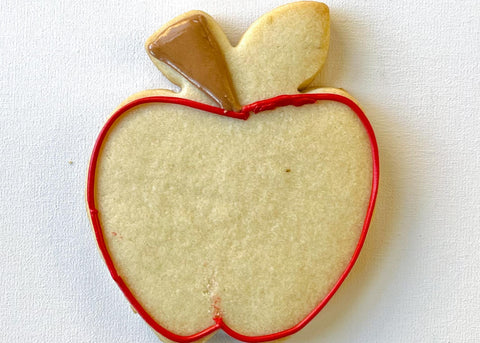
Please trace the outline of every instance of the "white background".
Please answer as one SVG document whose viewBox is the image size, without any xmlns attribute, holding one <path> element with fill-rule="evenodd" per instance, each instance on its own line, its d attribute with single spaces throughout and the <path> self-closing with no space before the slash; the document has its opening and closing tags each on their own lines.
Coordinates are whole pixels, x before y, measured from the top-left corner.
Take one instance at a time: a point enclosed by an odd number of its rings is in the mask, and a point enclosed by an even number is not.
<svg viewBox="0 0 480 343">
<path fill-rule="evenodd" d="M 327 2 L 331 9 L 331 50 L 325 67 L 315 84 L 345 88 L 361 102 L 375 129 L 380 147 L 381 177 L 378 205 L 367 241 L 357 264 L 340 290 L 318 317 L 288 342 L 480 342 L 480 2 L 476 0 L 372 1 L 332 1 Z M 156 337 L 138 316 L 134 314 L 111 278 L 98 252 L 86 213 L 84 198 L 86 169 L 95 138 L 110 112 L 127 96 L 143 89 L 171 87 L 150 61 L 143 49 L 144 40 L 169 19 L 191 9 L 203 9 L 216 18 L 234 43 L 258 16 L 285 2 L 281 1 L 160 1 L 4 1 L 0 1 L 0 266 L 0 342 L 156 342 Z M 234 342 L 224 334 L 219 334 L 212 342 Z"/>
</svg>

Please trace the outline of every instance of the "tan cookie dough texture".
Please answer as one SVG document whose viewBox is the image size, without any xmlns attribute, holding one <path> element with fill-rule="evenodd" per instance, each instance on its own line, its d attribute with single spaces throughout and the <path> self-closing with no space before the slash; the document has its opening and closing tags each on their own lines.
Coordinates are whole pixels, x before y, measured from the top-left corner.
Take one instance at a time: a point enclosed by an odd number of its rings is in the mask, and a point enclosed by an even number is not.
<svg viewBox="0 0 480 343">
<path fill-rule="evenodd" d="M 229 327 L 244 335 L 263 335 L 285 330 L 297 324 L 326 296 L 347 266 L 359 239 L 369 201 L 372 181 L 372 159 L 369 139 L 361 122 L 349 107 L 332 101 L 321 101 L 301 107 L 289 106 L 253 115 L 246 121 L 216 115 L 173 104 L 147 104 L 130 110 L 122 116 L 108 134 L 99 157 L 96 178 L 96 202 L 107 247 L 117 270 L 134 295 L 148 312 L 160 325 L 179 335 L 191 335 L 213 325 L 215 316 L 220 315 Z M 265 15 L 255 22 L 236 46 L 232 47 L 216 22 L 206 14 L 194 10 L 173 21 L 197 14 L 203 14 L 225 57 L 240 106 L 282 94 L 299 94 L 320 70 L 328 50 L 329 26 L 328 8 L 320 2 L 302 2 L 283 6 Z M 166 76 L 181 88 L 179 94 L 160 89 L 140 93 L 127 100 L 147 95 L 178 96 L 218 106 L 214 101 L 169 65 L 152 57 L 153 61 Z M 314 93 L 334 92 L 349 97 L 345 92 L 333 89 L 315 89 Z"/>
</svg>

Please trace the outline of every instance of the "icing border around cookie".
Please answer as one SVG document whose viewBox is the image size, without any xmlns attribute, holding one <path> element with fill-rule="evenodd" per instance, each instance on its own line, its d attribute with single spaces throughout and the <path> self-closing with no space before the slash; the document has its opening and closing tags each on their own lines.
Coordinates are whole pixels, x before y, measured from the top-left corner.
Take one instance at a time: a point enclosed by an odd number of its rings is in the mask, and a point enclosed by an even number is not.
<svg viewBox="0 0 480 343">
<path fill-rule="evenodd" d="M 359 255 L 364 243 L 372 217 L 378 191 L 379 179 L 379 153 L 376 138 L 372 127 L 365 114 L 355 101 L 348 97 L 337 93 L 308 93 L 288 95 L 283 95 L 255 102 L 242 108 L 240 112 L 226 111 L 220 108 L 195 101 L 176 97 L 162 96 L 154 96 L 140 97 L 125 104 L 116 110 L 101 130 L 94 146 L 88 171 L 87 184 L 87 206 L 99 248 L 111 275 L 133 307 L 144 320 L 157 332 L 168 339 L 183 343 L 193 342 L 205 337 L 221 329 L 234 338 L 248 342 L 263 342 L 282 338 L 296 333 L 308 324 L 322 309 L 336 292 L 350 272 Z M 317 102 L 322 100 L 338 102 L 347 106 L 357 115 L 365 129 L 370 142 L 373 163 L 372 176 L 372 186 L 368 206 L 361 233 L 354 252 L 347 266 L 331 290 L 317 306 L 302 320 L 291 328 L 275 333 L 258 336 L 246 336 L 229 328 L 220 315 L 214 318 L 215 324 L 197 333 L 187 336 L 178 335 L 166 329 L 157 323 L 147 312 L 133 295 L 117 271 L 105 243 L 103 233 L 95 203 L 95 185 L 97 161 L 104 141 L 115 122 L 127 111 L 137 106 L 152 103 L 166 103 L 182 105 L 210 113 L 242 120 L 247 120 L 250 114 L 285 106 L 300 106 Z"/>
</svg>

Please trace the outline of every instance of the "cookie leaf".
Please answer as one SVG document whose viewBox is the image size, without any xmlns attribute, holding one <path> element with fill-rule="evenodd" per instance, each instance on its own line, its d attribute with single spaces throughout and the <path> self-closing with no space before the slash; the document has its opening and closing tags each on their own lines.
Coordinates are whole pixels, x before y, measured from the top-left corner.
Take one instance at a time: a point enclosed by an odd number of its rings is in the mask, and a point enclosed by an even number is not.
<svg viewBox="0 0 480 343">
<path fill-rule="evenodd" d="M 259 100 L 259 93 L 262 99 L 282 94 L 288 94 L 297 93 L 299 89 L 305 88 L 320 70 L 326 58 L 329 42 L 329 10 L 325 4 L 316 2 L 297 2 L 280 7 L 259 18 L 248 30 L 235 48 L 226 52 L 226 57 L 232 71 L 233 81 L 236 87 L 240 100 L 244 104 Z"/>
</svg>

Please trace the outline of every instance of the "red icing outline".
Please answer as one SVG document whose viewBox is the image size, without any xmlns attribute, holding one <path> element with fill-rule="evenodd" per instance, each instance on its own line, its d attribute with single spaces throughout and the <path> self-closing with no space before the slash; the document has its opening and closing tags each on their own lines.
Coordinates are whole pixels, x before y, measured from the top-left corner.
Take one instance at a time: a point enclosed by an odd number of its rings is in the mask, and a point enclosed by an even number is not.
<svg viewBox="0 0 480 343">
<path fill-rule="evenodd" d="M 248 342 L 263 342 L 278 339 L 296 333 L 310 322 L 328 302 L 338 289 L 354 265 L 364 243 L 372 215 L 378 190 L 379 176 L 379 161 L 378 148 L 374 132 L 366 116 L 357 104 L 350 99 L 341 95 L 328 93 L 320 93 L 316 94 L 305 94 L 283 95 L 253 103 L 242 108 L 241 112 L 232 112 L 183 98 L 157 96 L 140 98 L 128 103 L 115 111 L 102 129 L 97 139 L 93 150 L 88 172 L 87 185 L 87 202 L 98 245 L 112 277 L 140 316 L 157 332 L 168 339 L 184 343 L 192 342 L 202 338 L 220 329 L 236 339 Z M 328 100 L 342 103 L 350 107 L 360 119 L 366 130 L 371 144 L 373 163 L 372 188 L 368 207 L 362 231 L 354 253 L 348 265 L 332 289 L 320 303 L 301 321 L 293 327 L 283 331 L 261 336 L 245 336 L 231 329 L 225 324 L 220 316 L 214 318 L 215 324 L 195 334 L 187 336 L 180 336 L 160 326 L 145 310 L 131 292 L 117 272 L 107 249 L 95 204 L 95 174 L 98 157 L 104 140 L 113 124 L 123 113 L 136 106 L 149 103 L 171 103 L 185 106 L 216 114 L 244 120 L 248 119 L 250 112 L 256 113 L 288 105 L 300 106 L 313 103 L 320 100 Z"/>
</svg>

